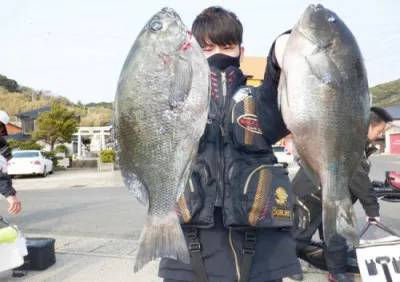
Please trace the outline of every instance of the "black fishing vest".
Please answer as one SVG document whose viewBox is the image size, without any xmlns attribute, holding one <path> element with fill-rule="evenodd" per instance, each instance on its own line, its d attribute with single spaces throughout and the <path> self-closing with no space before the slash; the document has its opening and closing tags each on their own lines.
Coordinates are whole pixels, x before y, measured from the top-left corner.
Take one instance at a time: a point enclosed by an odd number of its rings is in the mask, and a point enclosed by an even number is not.
<svg viewBox="0 0 400 282">
<path fill-rule="evenodd" d="M 211 67 L 211 100 L 208 121 L 203 135 L 200 141 L 197 157 L 191 176 L 184 192 L 177 202 L 176 210 L 182 225 L 206 228 L 214 226 L 214 207 L 221 207 L 223 211 L 223 221 L 225 227 L 238 228 L 256 227 L 261 228 L 272 228 L 287 227 L 292 225 L 292 195 L 286 166 L 278 164 L 271 147 L 263 136 L 260 128 L 253 95 L 254 87 L 246 86 L 246 78 L 239 68 L 230 67 L 222 71 Z"/>
</svg>

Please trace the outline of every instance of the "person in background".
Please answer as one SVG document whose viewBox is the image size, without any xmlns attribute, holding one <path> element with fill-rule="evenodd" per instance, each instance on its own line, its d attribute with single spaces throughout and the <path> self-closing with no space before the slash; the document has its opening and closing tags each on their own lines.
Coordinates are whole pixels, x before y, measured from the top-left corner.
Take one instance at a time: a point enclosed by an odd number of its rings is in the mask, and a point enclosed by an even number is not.
<svg viewBox="0 0 400 282">
<path fill-rule="evenodd" d="M 297 252 L 302 256 L 306 256 L 312 244 L 311 240 L 314 233 L 322 227 L 322 213 L 321 190 L 315 186 L 305 173 L 304 169 L 300 167 L 292 182 L 292 186 L 293 192 L 296 196 L 294 207 L 295 222 L 293 232 L 297 245 Z M 365 210 L 366 216 L 368 221 L 380 221 L 379 204 L 369 176 L 371 165 L 368 157 L 378 150 L 373 144 L 376 140 L 383 132 L 387 123 L 394 120 L 387 111 L 378 107 L 371 107 L 370 122 L 364 155 L 356 170 L 349 188 L 353 205 L 358 199 Z M 345 239 L 341 237 L 333 240 L 331 246 L 324 248 L 324 255 L 327 268 L 329 272 L 328 277 L 329 281 L 336 282 L 349 282 L 354 281 L 346 274 L 346 270 L 348 259 L 348 247 Z M 300 280 L 295 277 L 293 279 Z"/>
<path fill-rule="evenodd" d="M 9 175 L 7 175 L 7 170 L 8 162 L 12 157 L 11 151 L 5 138 L 3 137 L 8 135 L 7 128 L 6 126 L 9 122 L 9 117 L 7 113 L 0 110 L 0 194 L 4 196 L 7 200 L 9 204 L 8 212 L 14 215 L 18 214 L 21 210 L 21 204 L 20 200 L 16 197 L 16 192 L 12 185 L 12 181 Z"/>
</svg>

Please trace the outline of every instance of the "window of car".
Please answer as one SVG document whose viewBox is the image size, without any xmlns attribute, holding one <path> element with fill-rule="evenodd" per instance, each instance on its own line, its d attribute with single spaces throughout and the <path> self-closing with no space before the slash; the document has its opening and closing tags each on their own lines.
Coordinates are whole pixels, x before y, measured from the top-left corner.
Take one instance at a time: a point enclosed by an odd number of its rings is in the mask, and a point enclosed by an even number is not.
<svg viewBox="0 0 400 282">
<path fill-rule="evenodd" d="M 285 147 L 273 147 L 273 151 L 276 152 L 285 152 Z"/>
<path fill-rule="evenodd" d="M 40 157 L 39 152 L 13 152 L 13 158 L 31 158 Z"/>
</svg>

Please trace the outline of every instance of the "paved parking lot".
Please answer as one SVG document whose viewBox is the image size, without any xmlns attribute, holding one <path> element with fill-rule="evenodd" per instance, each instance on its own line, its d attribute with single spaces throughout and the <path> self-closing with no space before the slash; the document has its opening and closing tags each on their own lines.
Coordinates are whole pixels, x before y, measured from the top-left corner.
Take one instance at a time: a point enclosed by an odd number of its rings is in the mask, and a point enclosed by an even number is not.
<svg viewBox="0 0 400 282">
<path fill-rule="evenodd" d="M 62 188 L 95 187 L 114 187 L 123 185 L 121 176 L 119 171 L 98 171 L 95 169 L 74 169 L 72 170 L 67 170 L 55 171 L 54 174 L 49 175 L 45 178 L 38 176 L 28 176 L 18 177 L 12 181 L 17 191 L 37 190 Z"/>
<path fill-rule="evenodd" d="M 157 276 L 157 261 L 152 262 L 137 274 L 133 274 L 134 255 L 146 212 L 144 207 L 137 202 L 123 185 L 119 171 L 109 172 L 99 172 L 95 170 L 75 170 L 71 171 L 56 171 L 54 175 L 50 175 L 46 178 L 26 177 L 13 180 L 23 202 L 23 212 L 17 216 L 8 216 L 6 203 L 0 203 L 0 214 L 4 215 L 21 229 L 27 237 L 51 237 L 56 239 L 56 249 L 57 263 L 45 271 L 31 272 L 26 276 L 21 278 L 11 278 L 11 272 L 0 273 L 0 281 L 105 281 L 129 281 L 162 282 Z M 400 157 L 386 156 L 373 156 L 371 178 L 377 180 L 383 180 L 385 170 L 400 169 Z M 388 203 L 381 203 L 382 220 L 400 232 L 400 204 Z M 318 270 L 305 266 L 307 273 L 304 281 L 326 281 L 326 274 Z M 361 207 L 357 203 L 356 210 L 360 225 L 364 223 L 364 214 Z M 289 170 L 291 178 L 296 171 L 296 167 L 292 165 Z M 381 236 L 382 234 L 372 230 L 372 236 Z"/>
</svg>

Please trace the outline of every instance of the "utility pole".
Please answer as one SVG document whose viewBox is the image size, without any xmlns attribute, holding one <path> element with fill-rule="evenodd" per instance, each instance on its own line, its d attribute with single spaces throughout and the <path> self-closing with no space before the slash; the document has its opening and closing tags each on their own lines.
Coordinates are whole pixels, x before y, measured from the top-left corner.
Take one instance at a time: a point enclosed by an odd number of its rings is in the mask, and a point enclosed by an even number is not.
<svg viewBox="0 0 400 282">
<path fill-rule="evenodd" d="M 35 94 L 33 89 L 31 89 L 31 101 L 34 102 L 35 100 Z"/>
</svg>

